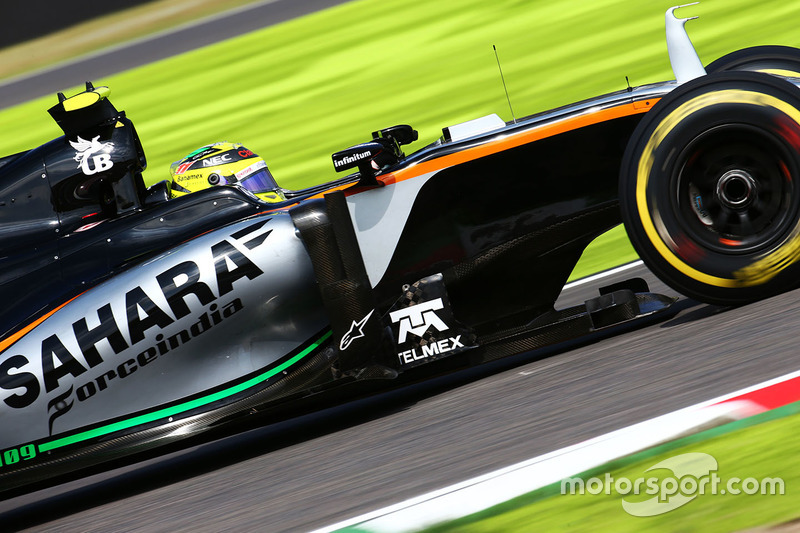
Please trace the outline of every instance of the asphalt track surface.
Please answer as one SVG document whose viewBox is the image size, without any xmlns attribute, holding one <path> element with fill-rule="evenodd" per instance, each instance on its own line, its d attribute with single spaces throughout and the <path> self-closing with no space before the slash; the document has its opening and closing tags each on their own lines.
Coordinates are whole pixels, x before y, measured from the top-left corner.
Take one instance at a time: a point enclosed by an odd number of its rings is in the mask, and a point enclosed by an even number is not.
<svg viewBox="0 0 800 533">
<path fill-rule="evenodd" d="M 720 308 L 681 298 L 665 321 L 577 347 L 524 355 L 286 421 L 0 503 L 0 527 L 33 531 L 301 531 L 317 528 L 370 511 L 799 369 L 800 359 L 795 340 L 800 327 L 797 291 L 740 308 Z M 599 286 L 634 275 L 647 278 L 653 290 L 674 295 L 640 266 L 615 277 L 567 289 L 560 302 L 571 305 L 594 295 Z"/>
<path fill-rule="evenodd" d="M 0 110 L 35 98 L 58 92 L 83 83 L 88 80 L 102 83 L 102 79 L 107 76 L 256 30 L 343 3 L 348 0 L 266 0 L 251 6 L 213 17 L 168 33 L 160 33 L 154 36 L 116 47 L 51 68 L 46 69 L 0 83 Z"/>
</svg>

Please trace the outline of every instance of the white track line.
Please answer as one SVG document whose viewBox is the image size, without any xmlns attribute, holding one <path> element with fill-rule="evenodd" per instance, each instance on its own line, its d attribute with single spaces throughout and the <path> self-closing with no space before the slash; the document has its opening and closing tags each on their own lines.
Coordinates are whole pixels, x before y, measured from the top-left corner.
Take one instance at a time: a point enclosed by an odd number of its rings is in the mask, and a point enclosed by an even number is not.
<svg viewBox="0 0 800 533">
<path fill-rule="evenodd" d="M 412 531 L 474 513 L 616 459 L 673 439 L 685 434 L 764 411 L 759 405 L 745 398 L 735 401 L 729 400 L 800 377 L 799 371 L 648 420 L 454 485 L 316 530 L 312 533 L 329 533 L 354 526 L 358 531 L 377 533 L 396 533 Z"/>
</svg>

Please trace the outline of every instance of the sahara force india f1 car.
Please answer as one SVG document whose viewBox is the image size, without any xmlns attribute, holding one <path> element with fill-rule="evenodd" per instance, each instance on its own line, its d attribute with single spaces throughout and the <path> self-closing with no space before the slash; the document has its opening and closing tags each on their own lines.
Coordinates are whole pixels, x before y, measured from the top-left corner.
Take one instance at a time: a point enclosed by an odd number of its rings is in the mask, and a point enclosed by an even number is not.
<svg viewBox="0 0 800 533">
<path fill-rule="evenodd" d="M 302 191 L 283 191 L 280 203 L 266 203 L 242 188 L 221 185 L 171 199 L 167 181 L 145 188 L 141 174 L 147 162 L 132 122 L 109 102 L 107 90 L 87 84 L 86 92 L 60 100 L 49 111 L 65 134 L 37 148 L 0 159 L 0 492 L 7 494 L 41 480 L 159 446 L 360 381 L 389 379 L 445 364 L 468 365 L 519 353 L 664 310 L 673 302 L 636 281 L 611 287 L 577 308 L 555 311 L 554 302 L 586 244 L 623 220 L 635 248 L 652 271 L 683 294 L 716 304 L 740 304 L 795 287 L 800 280 L 800 51 L 783 47 L 757 47 L 734 52 L 703 68 L 680 20 L 667 12 L 667 40 L 676 80 L 625 90 L 507 123 L 494 115 L 446 128 L 438 141 L 406 156 L 401 147 L 416 140 L 417 132 L 405 124 L 374 132 L 372 140 L 332 155 L 335 170 L 358 169 L 338 182 Z"/>
</svg>

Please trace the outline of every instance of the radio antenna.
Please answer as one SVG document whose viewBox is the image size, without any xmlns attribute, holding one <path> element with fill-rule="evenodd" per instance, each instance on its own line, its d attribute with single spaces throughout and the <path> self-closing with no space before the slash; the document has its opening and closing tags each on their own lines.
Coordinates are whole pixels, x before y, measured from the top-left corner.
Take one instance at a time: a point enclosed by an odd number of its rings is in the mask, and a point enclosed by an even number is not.
<svg viewBox="0 0 800 533">
<path fill-rule="evenodd" d="M 499 56 L 495 45 L 493 45 L 493 49 L 495 54 L 503 85 L 504 89 L 507 99 L 510 110 L 512 115 L 513 123 L 516 124 L 516 120 L 511 103 L 506 83 L 504 79 L 502 68 L 499 60 Z"/>
</svg>

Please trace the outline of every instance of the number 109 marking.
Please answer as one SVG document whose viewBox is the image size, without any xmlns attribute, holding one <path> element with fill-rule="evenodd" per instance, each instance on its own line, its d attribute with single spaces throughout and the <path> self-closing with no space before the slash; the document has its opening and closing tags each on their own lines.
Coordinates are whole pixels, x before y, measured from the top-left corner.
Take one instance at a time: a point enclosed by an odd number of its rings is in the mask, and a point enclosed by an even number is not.
<svg viewBox="0 0 800 533">
<path fill-rule="evenodd" d="M 12 465 L 21 461 L 32 459 L 36 457 L 36 448 L 34 444 L 30 444 L 19 447 L 21 448 L 13 448 L 5 451 L 0 458 L 0 466 Z"/>
</svg>

